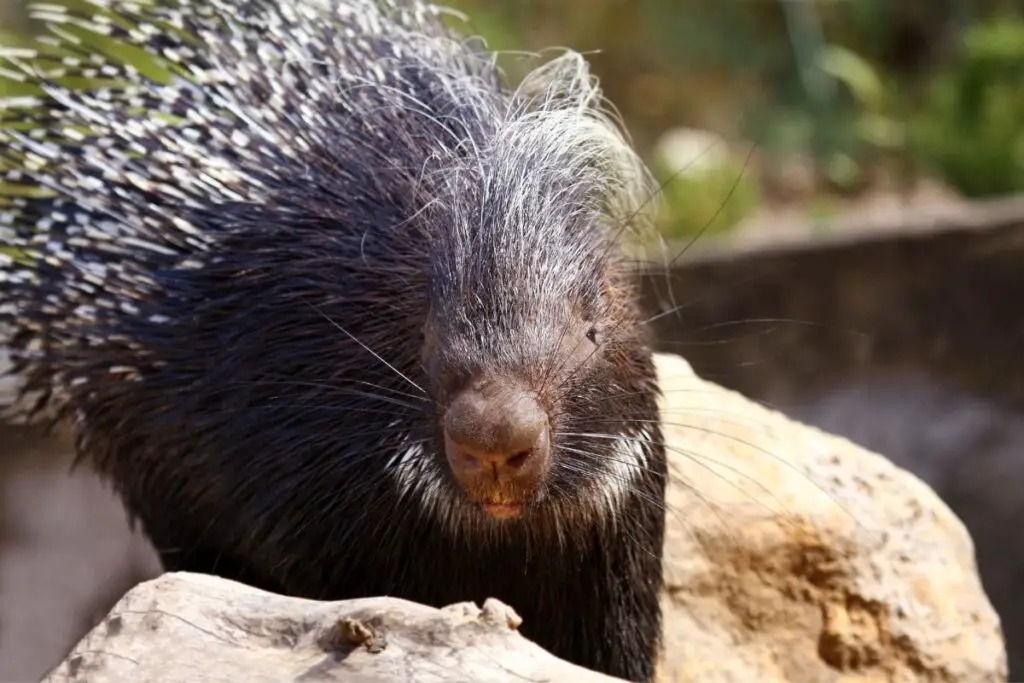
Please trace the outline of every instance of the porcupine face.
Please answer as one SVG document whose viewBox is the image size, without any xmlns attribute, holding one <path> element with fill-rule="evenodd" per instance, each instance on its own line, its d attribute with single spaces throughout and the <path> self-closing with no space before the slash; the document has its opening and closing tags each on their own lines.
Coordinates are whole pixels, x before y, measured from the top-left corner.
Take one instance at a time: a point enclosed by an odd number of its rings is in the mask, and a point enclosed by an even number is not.
<svg viewBox="0 0 1024 683">
<path fill-rule="evenodd" d="M 532 266 L 544 272 L 531 282 L 526 274 L 530 266 L 516 267 L 517 273 L 472 268 L 476 275 L 445 296 L 432 311 L 425 332 L 424 358 L 437 408 L 437 450 L 460 493 L 493 519 L 514 518 L 552 506 L 569 505 L 576 510 L 613 512 L 620 496 L 629 489 L 646 465 L 656 413 L 650 356 L 628 292 L 594 259 L 583 258 L 573 250 L 552 249 L 568 260 Z"/>
<path fill-rule="evenodd" d="M 451 170 L 431 221 L 440 227 L 433 241 L 431 283 L 422 357 L 436 409 L 436 469 L 449 495 L 495 521 L 573 510 L 572 518 L 610 514 L 647 468 L 657 433 L 656 383 L 643 323 L 619 248 L 621 234 L 608 187 L 614 187 L 616 140 L 599 124 L 559 110 L 508 118 L 472 161 Z"/>
</svg>

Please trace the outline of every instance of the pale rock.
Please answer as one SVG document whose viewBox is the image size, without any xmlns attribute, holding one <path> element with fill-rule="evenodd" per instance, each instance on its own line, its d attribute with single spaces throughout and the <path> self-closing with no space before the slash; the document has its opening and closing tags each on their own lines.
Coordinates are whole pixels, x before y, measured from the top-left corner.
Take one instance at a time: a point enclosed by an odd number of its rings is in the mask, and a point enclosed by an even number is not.
<svg viewBox="0 0 1024 683">
<path fill-rule="evenodd" d="M 42 683 L 122 683 L 129 680 L 150 683 L 299 683 L 339 682 L 356 683 L 503 683 L 511 681 L 570 681 L 581 683 L 611 683 L 618 680 L 565 663 L 518 634 L 519 619 L 515 612 L 495 599 L 480 607 L 464 602 L 439 610 L 403 600 L 381 597 L 337 602 L 321 602 L 285 597 L 212 576 L 186 573 L 168 573 L 137 586 L 119 601 L 111 612 Z"/>
<path fill-rule="evenodd" d="M 682 683 L 901 683 L 908 682 L 979 683 L 1007 681 L 1006 656 L 999 620 L 979 581 L 971 538 L 963 524 L 926 484 L 886 459 L 846 440 L 793 421 L 694 375 L 688 364 L 677 356 L 661 355 L 656 359 L 665 396 L 662 409 L 671 464 L 664 594 L 666 652 L 660 680 Z"/>
</svg>

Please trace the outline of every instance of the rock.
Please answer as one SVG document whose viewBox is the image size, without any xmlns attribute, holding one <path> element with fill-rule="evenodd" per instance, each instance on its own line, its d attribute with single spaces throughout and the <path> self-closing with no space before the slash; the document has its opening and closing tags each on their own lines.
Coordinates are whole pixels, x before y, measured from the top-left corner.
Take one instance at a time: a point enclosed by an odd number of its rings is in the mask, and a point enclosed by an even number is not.
<svg viewBox="0 0 1024 683">
<path fill-rule="evenodd" d="M 43 683 L 120 683 L 131 680 L 152 683 L 204 683 L 244 681 L 252 683 L 344 681 L 354 683 L 495 683 L 562 680 L 583 683 L 611 683 L 617 679 L 591 672 L 559 660 L 517 633 L 519 616 L 497 600 L 488 600 L 481 609 L 468 602 L 437 609 L 393 598 L 374 598 L 336 602 L 322 602 L 284 597 L 215 577 L 185 573 L 170 573 L 134 587 Z"/>
<path fill-rule="evenodd" d="M 1024 596 L 1019 578 L 1024 570 L 1024 546 L 1020 542 L 1020 530 L 1024 520 L 1024 499 L 1020 494 L 1024 481 L 1024 412 L 1008 408 L 995 400 L 928 377 L 908 374 L 861 378 L 818 395 L 787 414 L 886 455 L 894 463 L 916 474 L 935 490 L 965 524 L 974 542 L 983 586 L 1000 615 L 1008 652 L 1009 676 L 1018 681 L 1024 673 Z"/>
<path fill-rule="evenodd" d="M 999 620 L 979 582 L 971 539 L 962 523 L 926 484 L 891 462 L 844 439 L 794 421 L 695 376 L 688 365 L 676 356 L 659 356 L 658 367 L 665 394 L 663 413 L 672 462 L 664 595 L 666 655 L 661 673 L 663 681 L 698 683 L 801 682 L 860 683 L 916 681 L 970 683 L 1007 681 L 1006 657 Z"/>
<path fill-rule="evenodd" d="M 882 457 L 844 439 L 798 423 L 698 377 L 678 356 L 660 355 L 657 362 L 664 392 L 663 413 L 671 460 L 665 578 L 665 652 L 658 676 L 661 683 L 910 683 L 982 683 L 1007 681 L 1006 658 L 999 620 L 979 582 L 972 541 L 964 526 L 928 486 Z M 435 680 L 606 680 L 550 657 L 512 631 L 498 602 L 479 612 L 464 605 L 440 611 L 391 598 L 323 603 L 277 596 L 210 577 L 175 574 L 136 587 L 77 647 L 47 681 L 147 681 L 151 683 L 230 680 L 378 681 Z M 343 617 L 357 620 L 345 632 L 369 638 L 346 656 L 324 651 L 324 640 Z M 384 649 L 373 633 L 385 631 Z"/>
</svg>

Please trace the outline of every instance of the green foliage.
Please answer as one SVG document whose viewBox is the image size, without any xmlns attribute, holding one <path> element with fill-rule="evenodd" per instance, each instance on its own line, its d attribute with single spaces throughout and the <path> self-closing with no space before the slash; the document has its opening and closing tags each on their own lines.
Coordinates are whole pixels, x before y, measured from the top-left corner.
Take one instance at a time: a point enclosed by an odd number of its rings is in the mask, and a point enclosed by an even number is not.
<svg viewBox="0 0 1024 683">
<path fill-rule="evenodd" d="M 719 166 L 697 175 L 681 175 L 672 180 L 664 190 L 661 216 L 659 222 L 662 234 L 668 238 L 693 237 L 703 232 L 703 235 L 723 234 L 736 227 L 742 220 L 750 215 L 758 202 L 759 190 L 756 180 L 752 178 L 750 172 L 737 162 Z"/>
<path fill-rule="evenodd" d="M 832 184 L 847 191 L 861 186 L 872 169 L 905 149 L 906 133 L 900 110 L 902 99 L 899 94 L 899 88 L 890 77 L 865 57 L 844 46 L 826 43 L 818 56 L 817 65 L 837 86 L 840 103 L 831 119 L 832 130 L 829 140 L 833 145 L 825 153 L 824 174 Z"/>
<path fill-rule="evenodd" d="M 964 37 L 962 58 L 952 71 L 938 75 L 932 84 L 925 106 L 913 124 L 912 145 L 921 158 L 947 181 L 965 195 L 973 197 L 991 196 L 1024 191 L 1024 22 L 1016 18 L 999 18 L 973 26 Z"/>
<path fill-rule="evenodd" d="M 652 164 L 655 177 L 662 186 L 659 225 L 662 234 L 668 238 L 693 237 L 697 235 L 721 235 L 734 228 L 755 209 L 760 199 L 759 186 L 742 159 L 736 157 L 724 147 L 724 141 L 711 141 L 710 136 L 694 133 L 670 132 L 662 142 Z"/>
<path fill-rule="evenodd" d="M 896 149 L 904 143 L 904 132 L 902 123 L 892 113 L 894 88 L 868 60 L 848 49 L 838 45 L 828 45 L 821 56 L 820 65 L 823 71 L 845 85 L 855 101 L 857 109 L 853 124 L 859 139 L 878 149 Z"/>
</svg>

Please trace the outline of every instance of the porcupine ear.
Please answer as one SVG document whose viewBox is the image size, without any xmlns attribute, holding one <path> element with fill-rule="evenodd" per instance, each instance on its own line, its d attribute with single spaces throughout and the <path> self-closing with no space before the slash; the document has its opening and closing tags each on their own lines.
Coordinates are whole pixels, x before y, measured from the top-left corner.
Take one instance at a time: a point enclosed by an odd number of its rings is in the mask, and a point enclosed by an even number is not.
<svg viewBox="0 0 1024 683">
<path fill-rule="evenodd" d="M 597 78 L 591 74 L 589 64 L 582 54 L 567 48 L 562 54 L 528 72 L 513 94 L 514 107 L 521 107 L 522 114 L 538 113 L 542 115 L 560 117 L 566 154 L 573 158 L 573 164 L 586 172 L 596 209 L 608 218 L 611 228 L 626 233 L 641 241 L 652 237 L 653 216 L 658 204 L 652 198 L 657 188 L 653 176 L 632 146 L 632 142 L 617 110 L 603 95 Z"/>
</svg>

